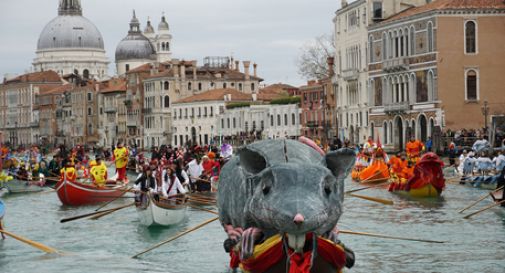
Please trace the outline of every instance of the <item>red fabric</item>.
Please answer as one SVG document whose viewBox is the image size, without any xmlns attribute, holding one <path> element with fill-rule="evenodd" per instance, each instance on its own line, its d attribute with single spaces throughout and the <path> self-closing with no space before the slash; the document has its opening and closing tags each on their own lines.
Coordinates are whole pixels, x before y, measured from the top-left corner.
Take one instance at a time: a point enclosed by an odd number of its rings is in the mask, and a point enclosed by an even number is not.
<svg viewBox="0 0 505 273">
<path fill-rule="evenodd" d="M 420 188 L 428 184 L 432 184 L 440 193 L 445 187 L 445 180 L 443 176 L 442 168 L 444 164 L 435 153 L 426 153 L 421 159 L 415 166 L 414 171 L 414 176 L 409 179 L 407 185 L 406 190 L 415 189 Z"/>
<path fill-rule="evenodd" d="M 241 261 L 242 265 L 246 271 L 257 272 L 264 272 L 285 258 L 285 255 L 283 250 L 282 241 L 281 241 L 260 255 L 255 259 L 250 259 Z M 329 263 L 339 271 L 345 266 L 346 256 L 343 248 L 333 243 L 321 238 L 317 238 L 317 245 L 318 247 L 317 252 L 325 261 Z M 289 254 L 291 255 L 290 262 L 290 268 L 289 273 L 310 273 L 312 251 L 308 251 L 302 254 L 296 254 L 292 255 L 293 251 L 289 249 Z M 307 234 L 306 240 L 312 240 L 312 234 Z"/>
<path fill-rule="evenodd" d="M 230 265 L 229 265 L 231 269 L 235 269 L 239 267 L 240 263 L 240 259 L 238 254 L 235 251 L 231 251 L 230 254 Z"/>
</svg>

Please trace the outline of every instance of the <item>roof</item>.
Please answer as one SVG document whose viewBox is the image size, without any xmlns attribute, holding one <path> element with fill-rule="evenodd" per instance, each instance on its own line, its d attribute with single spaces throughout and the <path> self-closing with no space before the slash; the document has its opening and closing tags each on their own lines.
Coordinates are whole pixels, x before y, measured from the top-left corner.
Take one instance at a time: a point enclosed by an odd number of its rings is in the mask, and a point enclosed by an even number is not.
<svg viewBox="0 0 505 273">
<path fill-rule="evenodd" d="M 52 88 L 41 88 L 40 91 L 40 95 L 53 95 L 62 94 L 67 91 L 71 90 L 73 88 L 73 84 L 68 83 L 57 87 L 52 86 Z"/>
<path fill-rule="evenodd" d="M 263 89 L 259 90 L 257 97 L 258 100 L 263 101 L 269 101 L 281 98 L 288 97 L 289 93 L 284 89 L 280 88 L 280 86 L 270 86 Z"/>
<path fill-rule="evenodd" d="M 126 92 L 127 88 L 126 85 L 126 81 L 123 79 L 118 78 L 115 78 L 111 79 L 105 83 L 104 84 L 104 88 L 100 90 L 100 93 L 106 94 L 107 93 L 122 92 Z"/>
<path fill-rule="evenodd" d="M 249 94 L 245 94 L 235 89 L 227 88 L 225 89 L 216 89 L 182 99 L 176 102 L 176 104 L 189 103 L 195 102 L 214 101 L 224 101 L 224 95 L 231 95 L 231 100 L 229 101 L 234 101 L 238 102 L 243 101 L 251 101 L 253 97 Z"/>
<path fill-rule="evenodd" d="M 279 88 L 280 89 L 287 90 L 294 89 L 298 89 L 298 87 L 295 87 L 287 84 L 281 83 L 275 83 L 277 84 L 272 84 L 265 87 L 265 89 L 275 88 L 275 89 Z"/>
<path fill-rule="evenodd" d="M 51 83 L 49 82 L 56 83 L 61 83 L 62 81 L 59 75 L 55 72 L 50 70 L 51 71 L 36 72 L 25 74 L 9 80 L 5 80 L 4 82 L 5 84 L 14 83 Z"/>
<path fill-rule="evenodd" d="M 425 5 L 417 7 L 413 7 L 403 11 L 388 18 L 384 22 L 389 22 L 398 20 L 407 17 L 436 10 L 463 10 L 486 9 L 505 9 L 505 0 L 437 0 Z"/>
</svg>

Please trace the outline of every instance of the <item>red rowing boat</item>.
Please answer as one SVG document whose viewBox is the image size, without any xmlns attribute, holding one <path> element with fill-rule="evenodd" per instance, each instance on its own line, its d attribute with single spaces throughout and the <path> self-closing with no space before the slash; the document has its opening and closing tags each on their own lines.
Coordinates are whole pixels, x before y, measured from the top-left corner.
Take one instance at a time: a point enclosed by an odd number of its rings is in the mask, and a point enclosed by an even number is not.
<svg viewBox="0 0 505 273">
<path fill-rule="evenodd" d="M 61 202 L 65 205 L 74 206 L 89 205 L 103 202 L 107 202 L 112 200 L 124 194 L 125 189 L 125 185 L 127 185 L 129 181 L 125 181 L 123 185 L 116 185 L 115 183 L 113 187 L 97 187 L 93 185 L 80 183 L 81 182 L 73 182 L 66 180 L 61 180 L 56 185 L 56 190 L 59 198 Z"/>
</svg>

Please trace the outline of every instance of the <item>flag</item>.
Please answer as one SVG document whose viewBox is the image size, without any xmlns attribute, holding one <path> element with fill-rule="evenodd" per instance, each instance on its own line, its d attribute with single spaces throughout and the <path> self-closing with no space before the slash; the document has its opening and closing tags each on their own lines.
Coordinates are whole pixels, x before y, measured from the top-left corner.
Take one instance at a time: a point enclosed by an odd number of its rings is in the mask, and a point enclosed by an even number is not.
<svg viewBox="0 0 505 273">
<path fill-rule="evenodd" d="M 382 145 L 380 140 L 380 136 L 377 136 L 377 148 L 382 148 Z"/>
</svg>

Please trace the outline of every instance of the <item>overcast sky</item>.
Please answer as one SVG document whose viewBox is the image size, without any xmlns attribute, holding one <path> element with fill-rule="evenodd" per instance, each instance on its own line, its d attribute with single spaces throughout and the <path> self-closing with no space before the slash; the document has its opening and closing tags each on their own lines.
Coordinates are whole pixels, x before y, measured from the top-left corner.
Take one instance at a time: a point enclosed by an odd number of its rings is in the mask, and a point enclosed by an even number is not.
<svg viewBox="0 0 505 273">
<path fill-rule="evenodd" d="M 160 0 L 81 0 L 83 8 L 83 15 L 92 21 L 102 33 L 105 43 L 107 54 L 111 62 L 109 69 L 110 73 L 114 73 L 114 55 L 115 49 L 120 40 L 127 35 L 133 8 L 144 29 L 148 15 L 156 29 L 163 11 L 165 12 L 173 38 L 172 54 L 174 58 L 198 60 L 201 65 L 205 56 L 233 56 L 237 59 L 248 60 L 258 63 L 258 74 L 269 84 L 279 82 L 300 85 L 306 82 L 297 74 L 296 59 L 302 46 L 317 36 L 332 33 L 332 19 L 340 4 L 340 0 Z M 0 0 L 0 75 L 22 73 L 30 68 L 35 53 L 38 37 L 44 26 L 57 15 L 58 0 Z"/>
</svg>

